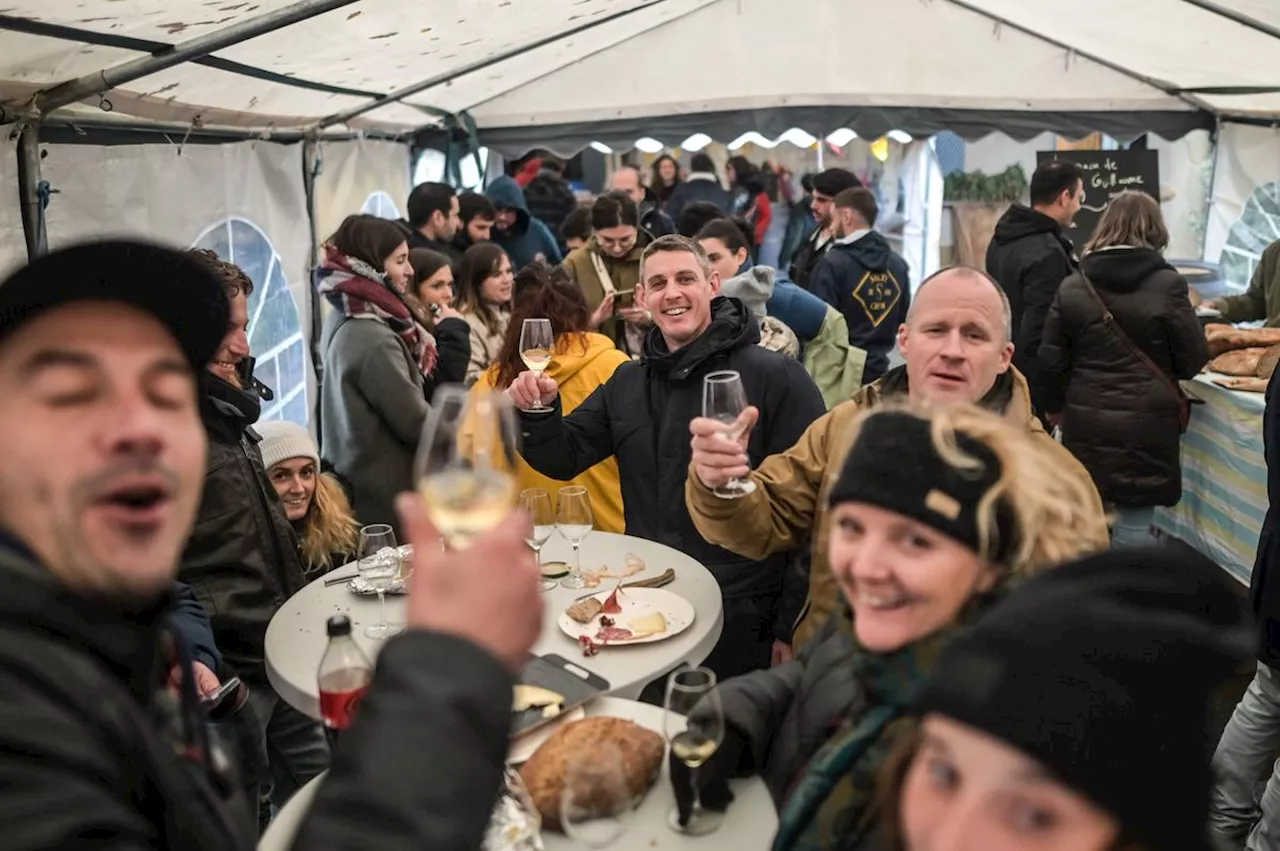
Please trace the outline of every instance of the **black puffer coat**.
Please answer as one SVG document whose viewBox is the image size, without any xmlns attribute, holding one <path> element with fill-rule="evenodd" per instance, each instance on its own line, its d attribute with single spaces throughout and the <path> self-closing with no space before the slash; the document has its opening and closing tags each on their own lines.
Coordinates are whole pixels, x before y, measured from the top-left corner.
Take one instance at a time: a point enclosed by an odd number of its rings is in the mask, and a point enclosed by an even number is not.
<svg viewBox="0 0 1280 851">
<path fill-rule="evenodd" d="M 1269 506 L 1262 527 L 1250 585 L 1251 598 L 1258 635 L 1258 660 L 1280 671 L 1280 539 L 1277 535 L 1280 530 L 1280 379 L 1276 372 L 1268 383 L 1262 429 L 1267 470 Z"/>
<path fill-rule="evenodd" d="M 201 414 L 209 438 L 207 468 L 199 514 L 181 561 L 179 578 L 190 586 L 212 621 L 217 646 L 237 674 L 252 683 L 265 683 L 264 646 L 266 628 L 277 607 L 305 584 L 295 536 L 263 467 L 257 435 L 251 427 L 260 414 L 256 398 L 211 375 L 202 376 Z"/>
<path fill-rule="evenodd" d="M 1122 508 L 1176 504 L 1181 494 L 1179 403 L 1167 382 L 1160 379 L 1104 321 L 1102 309 L 1090 295 L 1079 273 L 1064 280 L 1048 317 L 1039 354 L 1044 368 L 1065 379 L 1066 393 L 1062 416 L 1063 443 L 1089 471 L 1106 504 Z M 1187 282 L 1155 250 L 1144 248 L 1115 248 L 1094 252 L 1085 258 L 1081 268 L 1113 315 L 1116 324 L 1161 369 L 1170 383 L 1194 376 L 1208 360 L 1205 337 L 1189 300 Z"/>
<path fill-rule="evenodd" d="M 1015 350 L 1012 362 L 1028 381 L 1035 412 L 1042 416 L 1062 407 L 1061 390 L 1051 373 L 1044 370 L 1038 356 L 1047 315 L 1063 280 L 1078 268 L 1073 247 L 1063 234 L 1061 225 L 1045 214 L 1020 204 L 1013 204 L 998 221 L 986 257 L 986 270 L 1004 289 L 1010 301 Z"/>
<path fill-rule="evenodd" d="M 712 324 L 698 339 L 671 353 L 656 328 L 646 337 L 643 360 L 623 365 L 568 417 L 562 417 L 558 397 L 552 414 L 521 414 L 525 434 L 522 454 L 533 469 L 554 479 L 568 480 L 614 454 L 618 460 L 627 534 L 666 544 L 702 562 L 716 577 L 726 598 L 778 593 L 784 582 L 786 558 L 782 554 L 757 563 L 706 542 L 694 526 L 685 503 L 685 482 L 691 460 L 690 420 L 702 414 L 704 375 L 715 370 L 736 370 L 741 374 L 748 400 L 760 409 L 760 419 L 749 437 L 748 452 L 753 465 L 794 445 L 811 422 L 825 411 L 821 396 L 799 362 L 759 347 L 759 327 L 740 300 L 720 297 L 712 302 Z"/>
</svg>

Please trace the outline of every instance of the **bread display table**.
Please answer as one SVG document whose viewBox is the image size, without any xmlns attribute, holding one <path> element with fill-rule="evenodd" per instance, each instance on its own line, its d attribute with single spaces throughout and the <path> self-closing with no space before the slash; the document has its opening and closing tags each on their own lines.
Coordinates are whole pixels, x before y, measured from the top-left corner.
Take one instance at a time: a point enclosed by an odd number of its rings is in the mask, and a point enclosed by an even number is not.
<svg viewBox="0 0 1280 851">
<path fill-rule="evenodd" d="M 595 589 L 573 590 L 557 587 L 543 595 L 546 606 L 542 635 L 533 650 L 536 655 L 558 654 L 609 681 L 611 695 L 637 698 L 644 686 L 684 663 L 698 665 L 706 658 L 720 637 L 723 621 L 722 603 L 718 583 L 707 569 L 691 557 L 663 545 L 635 537 L 594 531 L 582 544 L 582 566 L 591 570 L 605 564 L 620 571 L 629 552 L 645 560 L 646 570 L 628 579 L 643 579 L 673 568 L 677 578 L 664 588 L 690 601 L 695 613 L 693 624 L 678 636 L 642 645 L 605 648 L 599 655 L 584 659 L 580 646 L 561 631 L 556 620 L 575 599 L 591 591 L 608 590 L 618 580 L 607 580 Z M 285 602 L 269 624 L 265 639 L 266 672 L 274 689 L 289 704 L 313 718 L 320 718 L 316 674 L 326 643 L 325 622 L 335 612 L 350 615 L 355 640 L 372 659 L 384 643 L 364 637 L 363 625 L 378 622 L 378 598 L 355 595 L 343 583 L 326 587 L 321 576 Z M 543 550 L 543 561 L 568 561 L 571 557 L 570 545 L 554 534 Z M 388 618 L 403 622 L 404 597 L 387 596 Z M 355 575 L 354 564 L 337 568 L 330 576 Z"/>
<path fill-rule="evenodd" d="M 711 849 L 730 848 L 736 851 L 761 851 L 770 847 L 777 828 L 777 817 L 766 787 L 758 777 L 730 781 L 735 798 L 719 831 L 698 838 L 675 833 L 667 826 L 667 814 L 675 802 L 665 763 L 661 774 L 630 822 L 626 833 L 610 847 L 610 851 L 681 851 L 685 849 Z M 285 851 L 290 845 L 306 812 L 311 806 L 318 788 L 325 778 L 321 775 L 301 789 L 280 812 L 260 841 L 258 851 Z M 600 698 L 587 705 L 588 715 L 607 715 L 626 718 L 662 734 L 664 710 L 660 707 L 614 698 Z M 560 835 L 544 831 L 543 836 L 546 851 L 575 851 L 584 847 Z"/>
<path fill-rule="evenodd" d="M 1267 478 L 1262 434 L 1264 394 L 1229 390 L 1214 383 L 1209 373 L 1181 383 L 1188 394 L 1205 402 L 1193 406 L 1189 428 L 1182 438 L 1183 496 L 1177 507 L 1157 509 L 1155 523 L 1159 530 L 1183 540 L 1217 563 L 1242 583 L 1248 585 L 1262 525 L 1268 507 Z"/>
</svg>

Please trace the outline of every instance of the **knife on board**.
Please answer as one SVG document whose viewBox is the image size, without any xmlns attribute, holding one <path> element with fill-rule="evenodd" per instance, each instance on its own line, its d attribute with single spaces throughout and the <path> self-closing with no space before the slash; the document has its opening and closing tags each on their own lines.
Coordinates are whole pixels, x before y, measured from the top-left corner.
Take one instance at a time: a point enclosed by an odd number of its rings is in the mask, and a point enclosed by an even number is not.
<svg viewBox="0 0 1280 851">
<path fill-rule="evenodd" d="M 641 587 L 650 588 L 656 588 L 664 586 L 675 580 L 676 574 L 674 568 L 669 568 L 658 576 L 622 583 L 619 587 L 624 589 Z M 589 593 L 575 598 L 575 602 L 601 593 L 601 589 L 596 589 Z"/>
</svg>

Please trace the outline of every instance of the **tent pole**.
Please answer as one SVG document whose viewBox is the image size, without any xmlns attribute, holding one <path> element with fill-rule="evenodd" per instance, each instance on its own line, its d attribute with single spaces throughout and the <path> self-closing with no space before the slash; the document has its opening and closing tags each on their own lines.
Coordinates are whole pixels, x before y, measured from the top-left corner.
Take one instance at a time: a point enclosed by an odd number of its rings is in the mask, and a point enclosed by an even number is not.
<svg viewBox="0 0 1280 851">
<path fill-rule="evenodd" d="M 339 124 L 347 123 L 354 118 L 377 109 L 400 101 L 408 97 L 542 47 L 562 40 L 639 11 L 653 8 L 666 0 L 653 0 L 647 3 L 604 16 L 572 28 L 499 53 L 488 58 L 467 64 L 458 69 L 449 71 L 382 96 L 366 104 L 333 114 L 321 120 L 313 129 L 320 130 Z"/>
<path fill-rule="evenodd" d="M 47 240 L 44 226 L 42 204 L 38 190 L 42 179 L 41 154 L 39 143 L 39 124 L 33 123 L 25 127 L 20 134 L 17 145 L 19 194 L 21 205 L 21 214 L 28 257 L 30 262 L 47 253 Z"/>
<path fill-rule="evenodd" d="M 1280 38 L 1280 28 L 1275 27 L 1253 17 L 1226 7 L 1221 4 L 1212 0 L 1182 0 L 1192 5 L 1209 12 L 1229 19 L 1234 22 L 1274 38 Z"/>
<path fill-rule="evenodd" d="M 133 60 L 59 84 L 35 95 L 31 106 L 42 115 L 59 108 L 105 92 L 140 78 L 191 60 L 204 57 L 214 52 L 351 4 L 357 0 L 301 0 L 295 3 L 176 45 L 172 49 Z"/>
</svg>

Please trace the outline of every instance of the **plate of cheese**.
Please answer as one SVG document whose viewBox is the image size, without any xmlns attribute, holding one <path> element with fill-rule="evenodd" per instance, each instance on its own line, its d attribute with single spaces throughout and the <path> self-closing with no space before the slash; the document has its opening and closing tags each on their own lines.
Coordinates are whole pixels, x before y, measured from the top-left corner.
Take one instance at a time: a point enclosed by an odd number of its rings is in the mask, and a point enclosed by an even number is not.
<svg viewBox="0 0 1280 851">
<path fill-rule="evenodd" d="M 594 655 L 592 650 L 604 646 L 644 644 L 665 640 L 683 632 L 694 622 L 695 609 L 688 600 L 666 589 L 638 587 L 621 587 L 579 599 L 559 616 L 558 623 L 564 633 L 584 646 L 589 655 Z"/>
</svg>

